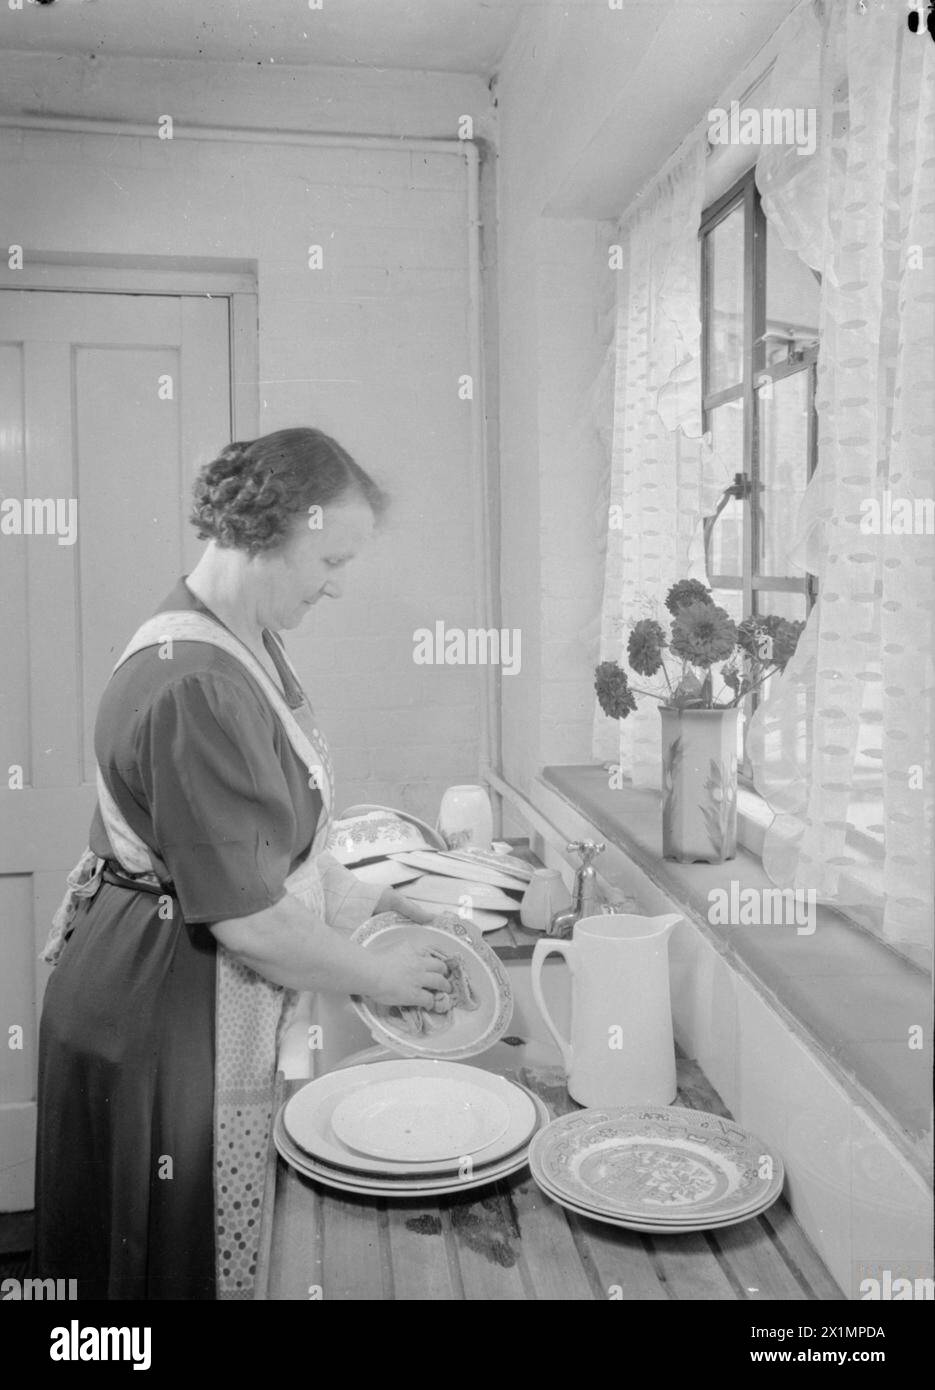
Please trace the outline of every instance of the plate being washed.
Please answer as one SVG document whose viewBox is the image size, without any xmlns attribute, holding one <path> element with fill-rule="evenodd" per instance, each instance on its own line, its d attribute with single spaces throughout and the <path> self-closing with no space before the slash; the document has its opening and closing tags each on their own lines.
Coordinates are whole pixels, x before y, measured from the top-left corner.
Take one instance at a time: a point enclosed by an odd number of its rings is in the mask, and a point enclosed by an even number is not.
<svg viewBox="0 0 935 1390">
<path fill-rule="evenodd" d="M 352 1005 L 368 1027 L 375 1041 L 389 1046 L 396 1054 L 409 1057 L 434 1057 L 457 1061 L 481 1053 L 498 1041 L 508 1029 L 513 1011 L 512 989 L 502 963 L 477 930 L 452 913 L 443 913 L 430 924 L 419 924 L 395 912 L 377 914 L 357 928 L 349 940 L 366 949 L 381 952 L 406 942 L 460 957 L 478 1008 L 471 1010 L 456 1006 L 450 1012 L 450 1024 L 427 1033 L 412 1033 L 396 1010 L 358 996 L 351 996 Z"/>
</svg>

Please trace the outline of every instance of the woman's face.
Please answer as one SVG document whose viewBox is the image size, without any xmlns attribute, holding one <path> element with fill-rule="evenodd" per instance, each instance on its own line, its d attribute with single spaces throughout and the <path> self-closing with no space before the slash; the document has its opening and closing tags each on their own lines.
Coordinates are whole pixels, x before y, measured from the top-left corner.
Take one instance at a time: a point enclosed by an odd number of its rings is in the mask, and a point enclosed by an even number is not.
<svg viewBox="0 0 935 1390">
<path fill-rule="evenodd" d="M 260 583 L 259 589 L 258 616 L 263 626 L 276 630 L 296 628 L 313 605 L 325 596 L 336 598 L 341 596 L 343 570 L 374 532 L 374 516 L 367 502 L 353 495 L 311 511 L 308 522 L 301 521 L 285 544 L 270 555 L 262 553 L 253 560 Z"/>
</svg>

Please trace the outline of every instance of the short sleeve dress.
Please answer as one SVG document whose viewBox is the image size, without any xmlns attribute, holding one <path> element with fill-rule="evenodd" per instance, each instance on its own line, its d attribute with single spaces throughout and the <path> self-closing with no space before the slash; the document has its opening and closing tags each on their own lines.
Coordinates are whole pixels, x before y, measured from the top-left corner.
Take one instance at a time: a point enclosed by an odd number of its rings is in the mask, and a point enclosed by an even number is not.
<svg viewBox="0 0 935 1390">
<path fill-rule="evenodd" d="M 34 1269 L 41 1277 L 77 1278 L 79 1299 L 206 1299 L 215 1297 L 215 1237 L 212 1186 L 212 1106 L 215 1069 L 215 941 L 209 923 L 254 914 L 282 898 L 285 879 L 309 852 L 323 804 L 261 689 L 237 660 L 209 643 L 185 642 L 165 662 L 154 647 L 135 653 L 115 672 L 100 703 L 94 745 L 104 780 L 128 824 L 166 866 L 179 904 L 170 915 L 159 896 L 106 883 L 79 909 L 74 928 L 46 990 L 40 1030 Z M 181 580 L 159 609 L 207 611 Z M 102 859 L 114 858 L 98 809 L 92 823 L 89 845 Z"/>
</svg>

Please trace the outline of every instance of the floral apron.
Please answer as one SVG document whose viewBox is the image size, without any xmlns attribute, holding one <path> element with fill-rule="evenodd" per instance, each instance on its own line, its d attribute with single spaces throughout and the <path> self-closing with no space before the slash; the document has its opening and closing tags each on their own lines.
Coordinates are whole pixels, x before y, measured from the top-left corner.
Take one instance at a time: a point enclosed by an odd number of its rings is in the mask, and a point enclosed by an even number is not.
<svg viewBox="0 0 935 1390">
<path fill-rule="evenodd" d="M 296 992 L 275 985 L 235 960 L 219 942 L 216 953 L 214 1140 L 215 1247 L 217 1298 L 244 1299 L 253 1295 L 279 1041 L 299 1001 Z M 313 913 L 338 927 L 354 927 L 373 910 L 373 889 L 359 884 L 325 851 L 333 808 L 333 769 L 327 746 L 307 702 L 293 710 L 256 657 L 219 623 L 195 611 L 160 612 L 140 627 L 114 667 L 115 672 L 133 653 L 172 641 L 199 641 L 218 646 L 240 662 L 260 686 L 281 723 L 293 749 L 309 771 L 309 785 L 320 791 L 323 807 L 307 857 L 285 881 L 285 888 Z M 162 886 L 170 878 L 166 868 L 127 823 L 97 769 L 97 785 L 101 813 L 114 856 L 124 872 Z M 96 894 L 104 864 L 89 848 L 68 878 L 69 890 L 55 916 L 43 959 L 55 964 L 68 937 L 79 900 Z M 298 679 L 283 652 L 284 659 L 299 688 Z"/>
</svg>

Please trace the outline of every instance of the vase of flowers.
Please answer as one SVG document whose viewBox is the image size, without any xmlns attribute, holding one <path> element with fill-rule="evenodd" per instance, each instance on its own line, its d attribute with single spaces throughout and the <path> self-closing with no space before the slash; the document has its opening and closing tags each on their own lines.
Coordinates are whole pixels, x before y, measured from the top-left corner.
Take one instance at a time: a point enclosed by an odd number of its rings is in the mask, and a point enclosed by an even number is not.
<svg viewBox="0 0 935 1390">
<path fill-rule="evenodd" d="M 595 687 L 601 708 L 610 718 L 626 718 L 636 707 L 636 695 L 646 695 L 660 702 L 662 746 L 662 857 L 683 862 L 721 863 L 736 856 L 736 837 L 738 720 L 743 699 L 784 667 L 794 652 L 804 624 L 773 616 L 755 615 L 736 625 L 725 610 L 715 605 L 709 589 L 698 581 L 685 579 L 671 586 L 664 604 L 673 618 L 669 637 L 653 618 L 635 623 L 628 638 L 628 664 L 640 677 L 656 683 L 656 688 L 636 687 L 618 663 L 605 660 L 597 667 Z M 714 693 L 714 668 L 719 668 L 721 687 Z"/>
</svg>

